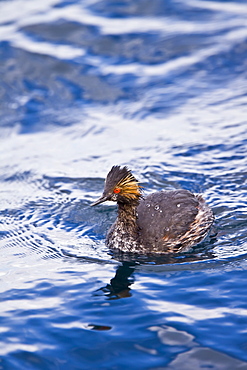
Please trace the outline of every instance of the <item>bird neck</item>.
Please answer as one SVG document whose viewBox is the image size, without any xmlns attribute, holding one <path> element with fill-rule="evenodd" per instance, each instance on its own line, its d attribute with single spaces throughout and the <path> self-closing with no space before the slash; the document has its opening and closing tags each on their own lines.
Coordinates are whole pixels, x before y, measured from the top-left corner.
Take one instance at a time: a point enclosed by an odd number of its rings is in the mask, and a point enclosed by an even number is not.
<svg viewBox="0 0 247 370">
<path fill-rule="evenodd" d="M 132 219 L 136 220 L 136 210 L 138 203 L 126 203 L 118 202 L 118 217 L 123 220 L 128 219 Z"/>
<path fill-rule="evenodd" d="M 136 235 L 138 229 L 137 222 L 137 207 L 138 203 L 122 203 L 118 202 L 118 214 L 117 223 L 120 225 L 122 229 L 130 235 Z"/>
<path fill-rule="evenodd" d="M 140 230 L 137 224 L 137 211 L 136 213 L 137 204 L 135 202 L 127 203 L 118 202 L 118 216 L 115 222 L 109 232 L 107 236 L 107 244 L 110 249 L 119 249 L 123 252 L 130 252 L 134 249 L 136 249 L 139 245 Z"/>
</svg>

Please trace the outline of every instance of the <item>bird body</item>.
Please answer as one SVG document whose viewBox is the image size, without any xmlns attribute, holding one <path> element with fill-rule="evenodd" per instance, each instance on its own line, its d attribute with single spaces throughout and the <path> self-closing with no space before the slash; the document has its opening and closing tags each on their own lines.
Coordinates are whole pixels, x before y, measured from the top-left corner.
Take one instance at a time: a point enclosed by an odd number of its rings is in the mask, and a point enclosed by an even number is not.
<svg viewBox="0 0 247 370">
<path fill-rule="evenodd" d="M 119 250 L 123 252 L 143 254 L 159 254 L 176 253 L 182 251 L 186 251 L 203 240 L 209 232 L 214 220 L 213 212 L 205 202 L 201 195 L 196 195 L 187 190 L 181 189 L 170 191 L 162 191 L 143 197 L 138 182 L 127 167 L 113 166 L 106 179 L 104 191 L 102 197 L 92 205 L 99 204 L 107 200 L 112 200 L 117 202 L 118 206 L 118 217 L 107 234 L 106 243 L 111 250 Z"/>
</svg>

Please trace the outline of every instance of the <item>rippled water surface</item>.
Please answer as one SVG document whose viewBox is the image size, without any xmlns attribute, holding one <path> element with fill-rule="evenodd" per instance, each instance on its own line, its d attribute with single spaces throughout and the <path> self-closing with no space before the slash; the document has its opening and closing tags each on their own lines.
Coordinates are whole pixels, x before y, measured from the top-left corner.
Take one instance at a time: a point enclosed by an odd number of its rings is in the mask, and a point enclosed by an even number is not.
<svg viewBox="0 0 247 370">
<path fill-rule="evenodd" d="M 7 0 L 0 2 L 0 257 L 1 290 L 0 327 L 0 369 L 60 369 L 148 369 L 152 370 L 247 369 L 247 300 L 246 296 L 247 216 L 247 1 L 168 0 L 138 1 L 56 0 Z M 217 239 L 206 241 L 188 253 L 152 260 L 144 258 L 134 261 L 121 261 L 108 250 L 104 243 L 106 232 L 116 217 L 116 206 L 110 203 L 93 208 L 88 206 L 101 194 L 106 174 L 113 164 L 128 165 L 141 183 L 146 194 L 163 189 L 184 188 L 204 195 L 216 215 Z"/>
</svg>

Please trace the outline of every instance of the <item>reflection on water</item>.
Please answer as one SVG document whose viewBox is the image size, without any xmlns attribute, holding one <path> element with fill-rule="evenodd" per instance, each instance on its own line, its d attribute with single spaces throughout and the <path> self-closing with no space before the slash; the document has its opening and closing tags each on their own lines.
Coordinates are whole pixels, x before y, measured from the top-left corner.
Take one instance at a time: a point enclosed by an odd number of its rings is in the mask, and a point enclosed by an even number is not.
<svg viewBox="0 0 247 370">
<path fill-rule="evenodd" d="M 246 368 L 246 363 L 233 358 L 223 353 L 213 350 L 210 348 L 198 347 L 177 356 L 174 361 L 171 362 L 167 368 L 168 369 L 175 369 L 182 368 L 186 370 L 193 368 L 198 368 L 200 367 L 222 369 L 220 368 L 229 369 L 242 369 Z"/>
<path fill-rule="evenodd" d="M 247 142 L 246 115 L 247 6 L 245 1 L 145 1 L 45 0 L 41 2 L 23 0 L 1 1 L 0 22 L 0 264 L 1 287 L 0 322 L 1 338 L 0 342 L 1 364 L 2 369 L 99 369 L 195 369 L 203 367 L 229 370 L 246 368 L 246 296 L 245 292 L 247 244 L 246 179 L 246 146 Z M 215 213 L 217 238 L 208 239 L 187 253 L 162 257 L 113 254 L 105 247 L 105 234 L 116 218 L 116 206 L 107 204 L 95 210 L 89 206 L 100 193 L 103 186 L 105 175 L 114 164 L 129 166 L 144 188 L 144 195 L 157 191 L 183 188 L 202 194 Z"/>
<path fill-rule="evenodd" d="M 107 284 L 104 288 L 100 288 L 98 292 L 102 292 L 110 299 L 122 298 L 126 298 L 131 296 L 130 289 L 131 291 L 130 287 L 134 282 L 132 275 L 133 275 L 136 263 L 132 262 L 124 262 L 124 263 L 118 266 L 116 272 L 115 277 L 110 280 L 110 284 Z"/>
</svg>

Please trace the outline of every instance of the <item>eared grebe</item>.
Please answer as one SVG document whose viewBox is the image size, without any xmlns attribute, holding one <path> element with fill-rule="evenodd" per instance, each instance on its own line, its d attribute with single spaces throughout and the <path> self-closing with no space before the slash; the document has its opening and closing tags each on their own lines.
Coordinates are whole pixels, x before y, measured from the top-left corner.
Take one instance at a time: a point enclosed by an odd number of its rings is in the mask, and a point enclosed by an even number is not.
<svg viewBox="0 0 247 370">
<path fill-rule="evenodd" d="M 138 182 L 127 167 L 113 166 L 106 178 L 104 190 L 102 195 L 92 206 L 97 205 L 108 200 L 117 202 L 118 206 L 118 217 L 110 229 L 107 235 L 106 244 L 110 249 L 133 253 L 144 254 L 156 253 L 160 254 L 173 253 L 189 250 L 193 246 L 202 241 L 207 235 L 214 220 L 214 216 L 212 211 L 207 205 L 201 195 L 196 195 L 187 190 L 182 189 L 170 191 L 162 191 L 143 197 Z"/>
</svg>

